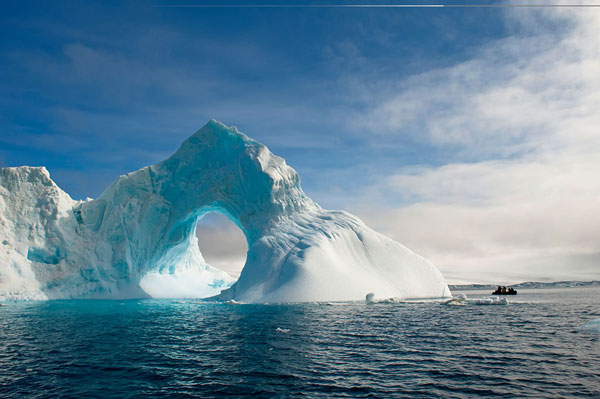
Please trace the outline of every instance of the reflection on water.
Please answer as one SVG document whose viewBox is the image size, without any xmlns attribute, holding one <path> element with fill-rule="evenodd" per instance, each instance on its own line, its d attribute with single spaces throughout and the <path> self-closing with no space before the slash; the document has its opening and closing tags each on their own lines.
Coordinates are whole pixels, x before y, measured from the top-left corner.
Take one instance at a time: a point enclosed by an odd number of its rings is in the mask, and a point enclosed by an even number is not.
<svg viewBox="0 0 600 399">
<path fill-rule="evenodd" d="M 596 288 L 521 290 L 508 306 L 445 306 L 435 302 L 378 304 L 351 303 L 341 304 L 251 305 L 207 304 L 192 300 L 176 301 L 166 300 L 14 302 L 0 308 L 0 397 L 12 398 L 23 397 L 214 397 L 225 394 L 234 397 L 368 397 L 466 397 L 481 396 L 522 397 L 569 397 L 600 396 L 600 333 L 580 328 L 591 320 L 600 318 L 600 289 Z M 481 297 L 484 293 L 468 291 L 468 298 Z"/>
</svg>

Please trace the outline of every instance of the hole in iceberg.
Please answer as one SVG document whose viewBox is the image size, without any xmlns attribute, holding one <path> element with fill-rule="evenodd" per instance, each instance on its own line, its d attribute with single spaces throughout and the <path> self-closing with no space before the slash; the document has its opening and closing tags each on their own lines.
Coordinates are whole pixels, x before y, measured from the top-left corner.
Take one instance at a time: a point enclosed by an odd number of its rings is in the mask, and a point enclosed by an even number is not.
<svg viewBox="0 0 600 399">
<path fill-rule="evenodd" d="M 246 238 L 239 226 L 217 208 L 211 207 L 193 213 L 190 219 L 182 224 L 185 238 L 169 250 L 159 263 L 156 270 L 145 275 L 140 282 L 141 288 L 150 296 L 154 298 L 204 298 L 216 295 L 237 281 L 245 264 L 248 247 Z"/>
<path fill-rule="evenodd" d="M 248 245 L 245 236 L 238 226 L 229 220 L 225 215 L 216 212 L 212 212 L 207 214 L 198 221 L 196 229 L 196 235 L 198 239 L 198 245 L 204 259 L 208 264 L 225 272 L 237 280 L 244 266 L 248 249 Z"/>
</svg>

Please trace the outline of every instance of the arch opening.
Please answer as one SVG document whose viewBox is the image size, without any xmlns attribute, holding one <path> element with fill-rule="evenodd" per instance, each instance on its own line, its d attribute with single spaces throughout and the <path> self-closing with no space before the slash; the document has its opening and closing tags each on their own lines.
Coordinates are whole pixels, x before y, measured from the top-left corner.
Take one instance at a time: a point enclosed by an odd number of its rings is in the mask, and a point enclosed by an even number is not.
<svg viewBox="0 0 600 399">
<path fill-rule="evenodd" d="M 225 272 L 231 276 L 237 281 L 245 264 L 248 248 L 248 244 L 245 236 L 241 229 L 224 214 L 217 212 L 209 212 L 198 220 L 196 226 L 196 234 L 200 251 L 205 261 L 210 265 Z"/>
<path fill-rule="evenodd" d="M 213 296 L 234 284 L 238 279 L 245 264 L 248 247 L 246 235 L 242 228 L 230 214 L 225 210 L 213 205 L 196 210 L 176 224 L 170 235 L 171 247 L 164 252 L 157 262 L 153 263 L 152 271 L 147 273 L 140 281 L 140 286 L 145 293 L 154 298 L 203 298 Z"/>
</svg>

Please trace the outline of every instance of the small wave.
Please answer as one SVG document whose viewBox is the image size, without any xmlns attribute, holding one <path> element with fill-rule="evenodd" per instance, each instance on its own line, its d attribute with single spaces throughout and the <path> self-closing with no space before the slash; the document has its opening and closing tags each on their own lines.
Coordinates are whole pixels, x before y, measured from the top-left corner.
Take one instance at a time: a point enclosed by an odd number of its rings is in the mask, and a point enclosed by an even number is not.
<svg viewBox="0 0 600 399">
<path fill-rule="evenodd" d="M 596 332 L 600 333 L 600 319 L 595 319 L 588 322 L 580 328 L 582 329 L 580 330 L 592 332 Z"/>
<path fill-rule="evenodd" d="M 276 330 L 278 332 L 284 333 L 288 333 L 292 330 L 289 329 L 277 327 Z"/>
</svg>

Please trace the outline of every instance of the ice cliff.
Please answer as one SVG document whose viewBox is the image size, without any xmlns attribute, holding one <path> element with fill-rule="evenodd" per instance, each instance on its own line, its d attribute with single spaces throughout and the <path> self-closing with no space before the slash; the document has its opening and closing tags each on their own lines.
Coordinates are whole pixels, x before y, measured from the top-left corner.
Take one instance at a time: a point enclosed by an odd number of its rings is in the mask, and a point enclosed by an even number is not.
<svg viewBox="0 0 600 399">
<path fill-rule="evenodd" d="M 74 201 L 52 181 L 44 167 L 0 168 L 0 299 L 113 298 L 152 296 L 193 296 L 245 302 L 272 302 L 362 300 L 371 291 L 379 297 L 417 298 L 450 296 L 450 292 L 442 275 L 429 261 L 396 242 L 368 228 L 362 221 L 346 212 L 324 210 L 301 191 L 299 175 L 264 146 L 232 128 L 213 120 L 184 142 L 177 152 L 167 160 L 120 177 L 95 200 Z M 197 221 L 209 212 L 223 213 L 243 231 L 249 244 L 246 262 L 237 283 L 225 273 L 206 264 L 198 248 L 195 230 Z"/>
</svg>

